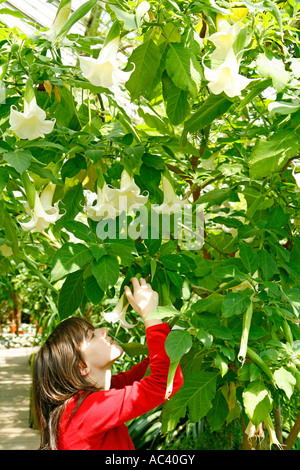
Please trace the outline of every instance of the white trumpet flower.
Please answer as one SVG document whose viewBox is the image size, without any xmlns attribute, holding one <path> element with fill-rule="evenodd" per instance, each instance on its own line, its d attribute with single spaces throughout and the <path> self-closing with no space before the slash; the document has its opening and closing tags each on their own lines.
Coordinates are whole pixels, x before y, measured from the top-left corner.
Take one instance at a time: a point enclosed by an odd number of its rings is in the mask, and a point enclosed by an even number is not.
<svg viewBox="0 0 300 470">
<path fill-rule="evenodd" d="M 112 311 L 108 312 L 103 312 L 102 315 L 107 322 L 111 323 L 115 323 L 119 321 L 124 328 L 132 328 L 137 325 L 135 325 L 128 323 L 125 318 L 126 314 L 129 304 L 129 302 L 124 302 L 125 296 L 125 294 L 122 294 L 116 306 Z"/>
<path fill-rule="evenodd" d="M 101 86 L 106 88 L 110 88 L 115 85 L 117 85 L 121 82 L 127 81 L 131 72 L 121 72 L 117 57 L 119 41 L 119 36 L 108 43 L 107 45 L 103 47 L 97 59 L 90 57 L 79 57 L 81 71 L 86 79 L 95 86 Z"/>
<path fill-rule="evenodd" d="M 116 188 L 108 187 L 108 197 L 111 202 L 119 214 L 124 210 L 123 203 L 126 202 L 126 209 L 137 209 L 141 206 L 143 206 L 147 203 L 148 199 L 148 195 L 146 196 L 140 194 L 140 189 L 135 182 L 133 177 L 131 177 L 124 169 L 121 176 L 120 189 Z"/>
<path fill-rule="evenodd" d="M 238 22 L 231 25 L 225 20 L 223 19 L 218 22 L 217 32 L 206 38 L 211 41 L 217 47 L 210 56 L 210 60 L 220 61 L 224 61 L 231 50 L 239 32 L 240 26 Z"/>
<path fill-rule="evenodd" d="M 29 206 L 25 207 L 27 214 L 31 216 L 31 220 L 28 222 L 19 222 L 21 226 L 24 231 L 41 232 L 48 228 L 51 223 L 55 223 L 62 215 L 59 214 L 58 202 L 52 207 L 52 202 L 53 196 L 55 189 L 55 185 L 50 182 L 44 189 L 40 196 L 36 191 L 35 199 L 35 203 L 32 211 Z"/>
<path fill-rule="evenodd" d="M 204 65 L 204 70 L 205 78 L 209 81 L 208 86 L 212 93 L 217 95 L 223 92 L 230 97 L 240 96 L 242 90 L 252 81 L 239 73 L 239 64 L 232 50 L 228 54 L 224 62 L 216 69 L 211 69 L 205 66 Z"/>
<path fill-rule="evenodd" d="M 153 208 L 157 213 L 166 214 L 176 213 L 181 211 L 183 206 L 187 201 L 179 199 L 176 194 L 170 181 L 164 176 L 162 176 L 162 187 L 164 195 L 164 199 L 162 205 L 154 205 Z"/>
<path fill-rule="evenodd" d="M 114 218 L 119 215 L 120 215 L 123 210 L 127 211 L 128 210 L 137 209 L 147 203 L 148 199 L 148 195 L 146 196 L 140 194 L 140 189 L 136 184 L 133 177 L 130 177 L 128 173 L 124 170 L 121 175 L 120 188 L 116 188 L 109 186 L 105 183 L 102 189 L 98 187 L 97 194 L 97 201 L 95 205 L 86 204 L 85 210 L 89 218 L 95 221 L 99 221 L 108 218 Z"/>
<path fill-rule="evenodd" d="M 16 106 L 11 106 L 9 123 L 11 127 L 10 128 L 20 139 L 24 139 L 33 140 L 39 137 L 45 138 L 45 134 L 48 134 L 52 132 L 55 124 L 55 118 L 48 122 L 46 119 L 46 113 L 43 109 L 38 106 L 36 102 L 35 96 L 29 103 L 24 98 L 24 113 L 20 112 L 14 107 Z"/>
<path fill-rule="evenodd" d="M 115 218 L 117 214 L 115 209 L 110 200 L 108 191 L 109 191 L 108 187 L 105 182 L 103 188 L 98 187 L 97 192 L 97 200 L 95 205 L 90 205 L 88 202 L 85 206 L 85 211 L 90 219 L 94 221 L 99 221 L 103 219 L 110 218 Z"/>
</svg>

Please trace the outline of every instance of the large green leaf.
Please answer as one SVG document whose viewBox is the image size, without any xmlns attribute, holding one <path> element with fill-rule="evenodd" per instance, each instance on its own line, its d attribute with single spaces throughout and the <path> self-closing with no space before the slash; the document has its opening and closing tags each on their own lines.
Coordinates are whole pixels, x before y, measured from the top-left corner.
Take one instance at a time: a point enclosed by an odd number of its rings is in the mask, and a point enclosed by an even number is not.
<svg viewBox="0 0 300 470">
<path fill-rule="evenodd" d="M 210 425 L 212 431 L 215 431 L 221 428 L 227 416 L 228 416 L 229 410 L 227 402 L 221 390 L 219 390 L 216 395 L 215 399 L 214 399 L 212 408 L 209 411 L 207 415 L 207 419 Z"/>
<path fill-rule="evenodd" d="M 129 79 L 126 83 L 126 87 L 129 91 L 131 95 L 131 99 L 134 100 L 144 93 L 151 84 L 156 74 L 160 63 L 161 55 L 159 47 L 150 39 L 136 48 L 134 50 L 128 60 L 128 64 L 133 63 L 135 67 Z"/>
<path fill-rule="evenodd" d="M 77 271 L 68 275 L 59 293 L 58 304 L 58 309 L 61 320 L 62 319 L 66 318 L 76 311 L 79 307 L 84 295 L 83 271 Z"/>
<path fill-rule="evenodd" d="M 98 261 L 94 260 L 92 264 L 92 272 L 98 283 L 101 289 L 105 292 L 110 287 L 114 286 L 118 280 L 119 276 L 119 264 L 117 258 L 113 256 L 107 255 L 103 255 Z"/>
<path fill-rule="evenodd" d="M 192 97 L 196 97 L 201 82 L 200 67 L 198 62 L 192 50 L 187 47 L 182 43 L 172 43 L 166 57 L 166 68 L 168 75 L 176 86 L 185 91 L 190 93 Z"/>
<path fill-rule="evenodd" d="M 185 354 L 189 351 L 192 346 L 192 339 L 190 334 L 187 330 L 176 329 L 171 331 L 166 340 L 165 344 L 165 348 L 168 355 L 171 361 L 171 362 L 175 362 L 179 360 Z"/>
<path fill-rule="evenodd" d="M 14 152 L 10 152 L 4 153 L 3 157 L 6 162 L 10 165 L 14 167 L 17 172 L 22 173 L 28 169 L 30 165 L 32 159 L 32 155 L 30 151 L 26 150 L 17 150 Z"/>
<path fill-rule="evenodd" d="M 92 303 L 96 305 L 100 303 L 104 295 L 104 293 L 97 282 L 97 281 L 94 276 L 89 276 L 85 281 L 85 292 L 88 298 Z"/>
<path fill-rule="evenodd" d="M 300 140 L 297 134 L 291 130 L 285 130 L 274 134 L 268 141 L 259 141 L 253 149 L 250 158 L 250 174 L 251 178 L 263 178 L 268 176 L 275 172 L 279 171 L 288 161 L 291 158 L 298 154 L 300 147 Z"/>
<path fill-rule="evenodd" d="M 77 271 L 85 265 L 92 260 L 92 255 L 88 247 L 83 244 L 79 243 L 66 243 L 55 253 L 52 264 L 51 281 L 53 282 L 58 280 L 64 277 L 70 273 Z"/>
<path fill-rule="evenodd" d="M 222 115 L 227 112 L 230 107 L 233 103 L 224 95 L 217 95 L 211 94 L 206 100 L 190 118 L 185 122 L 184 129 L 184 133 L 193 132 L 197 132 L 211 124 L 214 120 Z"/>
<path fill-rule="evenodd" d="M 109 239 L 109 238 L 104 241 L 104 247 L 109 255 L 114 256 L 118 256 L 120 259 L 123 266 L 131 266 L 135 259 L 134 255 L 138 255 L 134 241 L 131 239 L 124 239 L 120 240 L 116 239 Z"/>
<path fill-rule="evenodd" d="M 294 391 L 294 388 L 296 384 L 296 380 L 294 376 L 287 370 L 283 367 L 281 367 L 281 368 L 275 371 L 274 374 L 274 378 L 277 386 L 284 391 L 288 398 L 290 399 Z"/>
<path fill-rule="evenodd" d="M 166 72 L 164 72 L 162 76 L 163 96 L 166 108 L 166 113 L 170 120 L 173 125 L 177 125 L 184 121 L 190 112 L 190 107 L 188 99 L 188 93 L 180 88 L 176 87 Z"/>
<path fill-rule="evenodd" d="M 225 296 L 222 306 L 222 313 L 223 317 L 227 318 L 232 316 L 234 315 L 238 315 L 246 311 L 250 304 L 250 298 L 244 295 L 243 293 L 239 292 L 231 292 Z"/>
<path fill-rule="evenodd" d="M 272 399 L 269 391 L 261 381 L 257 381 L 249 384 L 247 388 L 243 391 L 243 401 L 246 413 L 248 417 L 253 423 L 256 427 L 257 426 L 266 419 L 272 409 Z"/>
<path fill-rule="evenodd" d="M 162 425 L 162 433 L 173 430 L 176 426 L 181 418 L 185 417 L 187 411 L 192 422 L 196 422 L 207 414 L 211 407 L 216 391 L 216 382 L 218 374 L 212 372 L 200 371 L 192 373 L 186 377 L 183 386 L 166 404 L 163 409 L 161 417 Z"/>
<path fill-rule="evenodd" d="M 257 255 L 253 249 L 249 246 L 248 247 L 247 243 L 241 242 L 239 245 L 240 250 L 239 248 L 240 257 L 245 267 L 252 276 L 258 268 L 258 259 Z"/>
<path fill-rule="evenodd" d="M 89 227 L 81 222 L 73 220 L 69 221 L 64 222 L 64 228 L 68 231 L 72 233 L 76 238 L 87 242 L 91 242 L 93 239 L 93 235 Z"/>
<path fill-rule="evenodd" d="M 263 277 L 266 281 L 267 280 L 271 279 L 276 272 L 278 268 L 276 263 L 271 254 L 269 253 L 265 250 L 259 250 L 257 253 L 259 262 L 259 266 L 262 271 Z"/>
</svg>

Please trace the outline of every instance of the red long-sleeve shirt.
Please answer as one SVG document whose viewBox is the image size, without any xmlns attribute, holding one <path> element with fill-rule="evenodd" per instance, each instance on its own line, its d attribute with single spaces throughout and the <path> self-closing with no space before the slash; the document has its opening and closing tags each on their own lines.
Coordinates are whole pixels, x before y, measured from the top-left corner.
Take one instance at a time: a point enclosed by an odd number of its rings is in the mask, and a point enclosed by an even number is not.
<svg viewBox="0 0 300 470">
<path fill-rule="evenodd" d="M 153 409 L 165 401 L 166 386 L 170 360 L 165 351 L 164 344 L 170 330 L 167 323 L 147 327 L 146 336 L 149 353 L 149 357 L 144 359 L 141 363 L 133 367 L 129 371 L 112 376 L 110 390 L 91 393 L 80 405 L 70 420 L 69 419 L 79 397 L 74 397 L 68 404 L 61 418 L 59 429 L 59 434 L 57 446 L 59 450 L 133 450 L 134 446 L 125 423 Z M 179 390 L 183 383 L 182 371 L 178 365 L 173 384 L 173 394 Z M 143 379 L 149 363 L 151 374 Z"/>
</svg>

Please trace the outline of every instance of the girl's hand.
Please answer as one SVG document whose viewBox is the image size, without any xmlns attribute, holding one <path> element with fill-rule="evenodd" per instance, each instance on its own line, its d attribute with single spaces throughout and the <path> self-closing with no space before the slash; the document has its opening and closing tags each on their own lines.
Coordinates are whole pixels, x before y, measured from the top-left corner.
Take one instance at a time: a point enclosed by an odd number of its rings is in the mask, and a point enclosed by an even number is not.
<svg viewBox="0 0 300 470">
<path fill-rule="evenodd" d="M 159 319 L 154 319 L 146 320 L 152 310 L 158 306 L 158 293 L 152 289 L 151 285 L 147 283 L 145 279 L 141 278 L 140 281 L 135 277 L 131 279 L 133 287 L 133 294 L 129 287 L 125 285 L 124 291 L 127 298 L 129 302 L 136 312 L 140 314 L 144 322 L 146 328 L 152 325 L 160 324 L 163 322 Z"/>
</svg>

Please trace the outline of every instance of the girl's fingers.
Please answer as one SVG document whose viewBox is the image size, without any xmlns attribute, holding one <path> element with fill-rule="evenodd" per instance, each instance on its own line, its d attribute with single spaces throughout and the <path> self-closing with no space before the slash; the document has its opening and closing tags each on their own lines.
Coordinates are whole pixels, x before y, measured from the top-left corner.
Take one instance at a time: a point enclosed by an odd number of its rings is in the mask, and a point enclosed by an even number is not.
<svg viewBox="0 0 300 470">
<path fill-rule="evenodd" d="M 141 278 L 140 280 L 140 284 L 142 285 L 146 285 L 146 283 L 145 279 Z"/>
<path fill-rule="evenodd" d="M 129 302 L 134 309 L 138 308 L 137 307 L 137 305 L 135 301 L 132 293 L 129 287 L 127 286 L 125 286 L 124 289 L 125 294 Z"/>
<path fill-rule="evenodd" d="M 132 277 L 134 278 L 131 278 L 131 280 L 134 290 L 138 288 L 140 285 L 138 279 L 136 277 Z"/>
</svg>

